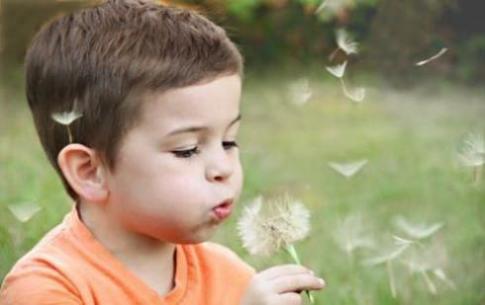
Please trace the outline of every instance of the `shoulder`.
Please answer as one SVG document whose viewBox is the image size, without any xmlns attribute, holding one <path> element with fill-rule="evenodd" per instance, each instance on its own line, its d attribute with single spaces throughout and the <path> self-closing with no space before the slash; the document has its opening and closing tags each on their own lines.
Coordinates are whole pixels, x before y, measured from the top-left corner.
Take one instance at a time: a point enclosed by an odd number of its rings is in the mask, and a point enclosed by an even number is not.
<svg viewBox="0 0 485 305">
<path fill-rule="evenodd" d="M 205 297 L 210 297 L 217 301 L 206 302 L 206 304 L 213 304 L 236 303 L 228 300 L 239 300 L 248 286 L 255 273 L 254 269 L 231 250 L 219 244 L 209 242 L 205 242 L 200 244 L 188 246 L 188 252 L 191 252 L 192 259 L 188 259 L 189 271 L 189 277 L 198 282 L 204 291 L 210 291 Z"/>
<path fill-rule="evenodd" d="M 244 274 L 248 276 L 252 276 L 255 272 L 254 268 L 245 262 L 234 252 L 228 248 L 222 245 L 216 243 L 210 242 L 206 242 L 192 246 L 194 247 L 195 252 L 207 262 L 212 263 L 216 265 L 221 269 L 230 272 L 238 271 L 240 274 Z"/>
<path fill-rule="evenodd" d="M 0 305 L 21 305 L 34 304 L 38 305 L 49 304 L 63 304 L 70 305 L 81 304 L 75 288 L 65 276 L 60 272 L 40 262 L 29 259 L 25 259 L 18 263 L 5 278 L 0 289 Z"/>
<path fill-rule="evenodd" d="M 70 257 L 63 247 L 64 231 L 64 226 L 58 225 L 50 231 L 28 252 L 16 262 L 4 279 L 0 289 L 0 305 L 13 305 L 34 304 L 38 305 L 47 304 L 80 304 L 77 291 L 73 284 L 69 275 L 75 273 Z"/>
</svg>

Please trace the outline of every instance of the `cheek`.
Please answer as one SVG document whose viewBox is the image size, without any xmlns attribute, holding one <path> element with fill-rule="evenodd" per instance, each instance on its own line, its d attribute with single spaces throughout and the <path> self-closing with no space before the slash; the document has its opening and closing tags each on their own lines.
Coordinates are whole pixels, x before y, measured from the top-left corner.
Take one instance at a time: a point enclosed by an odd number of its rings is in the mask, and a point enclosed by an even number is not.
<svg viewBox="0 0 485 305">
<path fill-rule="evenodd" d="M 244 175 L 243 170 L 240 163 L 239 162 L 235 168 L 234 173 L 232 179 L 232 184 L 237 197 L 239 197 L 240 194 L 243 187 L 244 179 Z"/>
<path fill-rule="evenodd" d="M 161 180 L 159 184 L 153 186 L 151 191 L 156 200 L 173 205 L 183 207 L 195 204 L 204 200 L 206 195 L 204 186 L 201 182 L 201 179 L 193 176 L 171 176 Z"/>
<path fill-rule="evenodd" d="M 144 185 L 139 184 L 140 189 L 130 191 L 127 197 L 119 199 L 126 199 L 124 206 L 119 212 L 125 224 L 137 231 L 141 231 L 149 234 L 173 236 L 175 228 L 184 228 L 200 218 L 202 213 L 204 213 L 203 204 L 206 200 L 206 191 L 201 183 L 197 183 L 192 177 L 172 177 L 165 179 L 158 179 L 150 181 L 146 180 Z"/>
<path fill-rule="evenodd" d="M 183 168 L 175 166 L 169 162 L 141 162 L 138 164 L 130 164 L 117 174 L 114 180 L 110 182 L 110 187 L 114 200 L 123 202 L 126 209 L 131 210 L 139 209 L 148 212 L 165 211 L 178 202 L 186 200 L 188 196 L 192 194 L 199 189 L 196 180 L 196 169 L 193 167 Z"/>
</svg>

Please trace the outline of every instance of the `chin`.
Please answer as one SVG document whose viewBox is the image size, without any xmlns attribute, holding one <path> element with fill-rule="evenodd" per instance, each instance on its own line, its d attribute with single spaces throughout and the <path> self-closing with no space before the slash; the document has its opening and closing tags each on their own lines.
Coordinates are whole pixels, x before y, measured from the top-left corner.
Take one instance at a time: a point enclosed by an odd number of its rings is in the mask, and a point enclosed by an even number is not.
<svg viewBox="0 0 485 305">
<path fill-rule="evenodd" d="M 216 227 L 211 227 L 211 228 L 198 231 L 199 232 L 194 232 L 190 235 L 185 236 L 176 242 L 179 244 L 197 244 L 208 241 L 208 240 L 212 238 L 216 232 Z"/>
</svg>

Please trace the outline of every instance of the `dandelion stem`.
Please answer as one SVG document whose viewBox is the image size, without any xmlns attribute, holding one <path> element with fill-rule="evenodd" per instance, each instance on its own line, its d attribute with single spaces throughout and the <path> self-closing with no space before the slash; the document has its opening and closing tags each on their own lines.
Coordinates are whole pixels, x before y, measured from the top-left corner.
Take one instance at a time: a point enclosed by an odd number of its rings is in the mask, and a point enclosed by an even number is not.
<svg viewBox="0 0 485 305">
<path fill-rule="evenodd" d="M 347 87 L 343 78 L 344 77 L 340 78 L 340 80 L 341 86 L 345 96 L 347 97 L 351 96 L 351 94 L 347 88 Z"/>
<path fill-rule="evenodd" d="M 69 138 L 69 143 L 72 143 L 73 141 L 72 133 L 71 132 L 70 125 L 67 125 L 68 134 Z"/>
<path fill-rule="evenodd" d="M 301 265 L 301 261 L 300 260 L 297 252 L 295 248 L 291 243 L 290 245 L 286 246 L 285 249 L 295 262 L 296 263 L 299 265 Z M 314 302 L 314 298 L 310 291 L 307 290 L 305 291 L 310 302 L 312 305 Z"/>
<path fill-rule="evenodd" d="M 430 292 L 434 295 L 437 293 L 436 287 L 435 286 L 431 279 L 429 277 L 425 270 L 422 270 L 421 272 Z"/>
<path fill-rule="evenodd" d="M 329 56 L 329 60 L 332 61 L 333 61 L 336 55 L 340 49 L 341 48 L 336 48 Z"/>
<path fill-rule="evenodd" d="M 13 248 L 14 254 L 19 254 L 20 249 L 23 242 L 25 238 L 25 236 L 23 228 L 23 224 L 20 222 L 16 222 L 16 224 L 10 227 L 8 231 L 9 231 L 11 235 L 12 241 L 14 247 Z"/>
<path fill-rule="evenodd" d="M 340 78 L 340 82 L 345 95 L 349 94 L 348 93 L 344 80 L 342 79 L 344 78 Z"/>
<path fill-rule="evenodd" d="M 389 278 L 389 283 L 391 291 L 393 298 L 396 298 L 397 295 L 396 290 L 394 276 L 392 267 L 392 263 L 389 259 L 386 264 Z"/>
<path fill-rule="evenodd" d="M 298 265 L 301 265 L 301 262 L 298 255 L 296 250 L 294 246 L 292 245 L 288 245 L 286 248 L 286 250 L 293 259 Z"/>
<path fill-rule="evenodd" d="M 481 172 L 482 166 L 477 166 L 473 168 L 473 181 L 476 185 L 477 184 L 480 182 L 481 178 Z"/>
</svg>

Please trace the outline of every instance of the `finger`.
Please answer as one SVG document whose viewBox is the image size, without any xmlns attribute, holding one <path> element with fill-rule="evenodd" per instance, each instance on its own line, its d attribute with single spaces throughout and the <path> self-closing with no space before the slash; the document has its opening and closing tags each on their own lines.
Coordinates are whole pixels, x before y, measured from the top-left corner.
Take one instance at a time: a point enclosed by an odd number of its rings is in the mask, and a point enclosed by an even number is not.
<svg viewBox="0 0 485 305">
<path fill-rule="evenodd" d="M 309 274 L 295 274 L 297 275 L 286 276 L 282 276 L 272 280 L 271 285 L 273 291 L 277 293 L 281 293 L 294 292 L 304 290 L 317 290 L 322 289 L 325 285 L 324 280 L 313 275 Z"/>
<path fill-rule="evenodd" d="M 302 296 L 300 294 L 292 292 L 288 293 L 281 294 L 278 296 L 276 304 L 282 304 L 295 305 L 299 305 L 303 304 Z"/>
<path fill-rule="evenodd" d="M 313 272 L 309 269 L 303 266 L 294 264 L 289 264 L 287 265 L 280 265 L 269 268 L 260 272 L 259 274 L 261 278 L 262 279 L 267 280 L 271 280 L 282 276 L 286 276 L 300 274 L 312 274 Z"/>
</svg>

